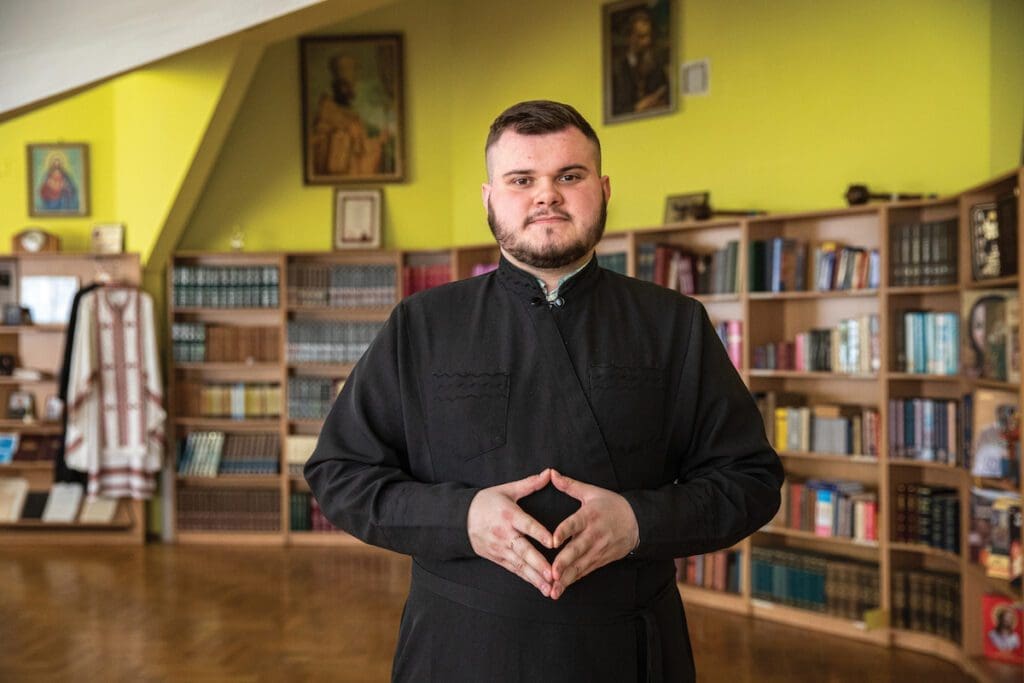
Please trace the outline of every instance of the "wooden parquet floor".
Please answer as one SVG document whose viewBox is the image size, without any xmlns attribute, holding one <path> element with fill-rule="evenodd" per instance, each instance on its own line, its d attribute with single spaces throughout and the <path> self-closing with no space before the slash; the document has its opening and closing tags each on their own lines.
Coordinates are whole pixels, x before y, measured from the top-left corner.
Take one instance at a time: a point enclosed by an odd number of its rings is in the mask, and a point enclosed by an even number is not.
<svg viewBox="0 0 1024 683">
<path fill-rule="evenodd" d="M 200 682 L 299 681 L 387 682 L 408 578 L 408 560 L 385 552 L 359 548 L 217 548 L 150 544 L 144 548 L 0 547 L 0 681 L 196 681 Z M 868 683 L 923 680 L 951 683 L 968 680 L 957 667 L 926 656 L 857 643 L 692 606 L 688 613 L 700 681 L 735 683 L 813 681 Z"/>
</svg>

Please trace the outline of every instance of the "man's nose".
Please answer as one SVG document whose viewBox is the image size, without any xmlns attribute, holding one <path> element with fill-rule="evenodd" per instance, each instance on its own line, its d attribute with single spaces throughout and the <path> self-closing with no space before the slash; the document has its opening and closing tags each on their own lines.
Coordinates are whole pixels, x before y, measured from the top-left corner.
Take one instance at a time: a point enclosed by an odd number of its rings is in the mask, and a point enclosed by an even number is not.
<svg viewBox="0 0 1024 683">
<path fill-rule="evenodd" d="M 557 205 L 562 203 L 562 196 L 557 187 L 553 182 L 545 182 L 538 185 L 538 190 L 534 198 L 535 204 L 545 206 Z"/>
</svg>

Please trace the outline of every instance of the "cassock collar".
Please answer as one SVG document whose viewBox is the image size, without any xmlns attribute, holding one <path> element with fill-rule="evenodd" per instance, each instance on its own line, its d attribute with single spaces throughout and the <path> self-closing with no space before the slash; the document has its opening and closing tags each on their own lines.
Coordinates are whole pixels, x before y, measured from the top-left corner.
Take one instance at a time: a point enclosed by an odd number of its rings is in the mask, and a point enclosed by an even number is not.
<svg viewBox="0 0 1024 683">
<path fill-rule="evenodd" d="M 523 270 L 513 264 L 501 253 L 497 272 L 497 276 L 500 282 L 514 295 L 531 302 L 536 301 L 545 302 L 544 292 L 538 283 L 534 275 Z M 563 299 L 577 297 L 584 294 L 592 289 L 598 278 L 601 270 L 595 254 L 585 266 L 566 281 L 559 289 L 559 298 Z"/>
</svg>

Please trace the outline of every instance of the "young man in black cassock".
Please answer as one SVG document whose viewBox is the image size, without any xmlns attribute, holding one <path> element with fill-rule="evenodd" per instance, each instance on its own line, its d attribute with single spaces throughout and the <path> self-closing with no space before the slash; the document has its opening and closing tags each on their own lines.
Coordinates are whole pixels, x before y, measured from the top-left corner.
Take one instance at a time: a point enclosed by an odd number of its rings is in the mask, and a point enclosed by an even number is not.
<svg viewBox="0 0 1024 683">
<path fill-rule="evenodd" d="M 349 378 L 328 417 L 304 473 L 327 519 L 366 542 L 413 556 L 413 572 L 392 673 L 395 681 L 524 681 L 567 682 L 690 681 L 695 674 L 683 608 L 676 588 L 673 558 L 728 548 L 769 521 L 778 509 L 783 472 L 752 398 L 733 367 L 702 306 L 675 292 L 602 269 L 593 254 L 603 231 L 611 183 L 601 174 L 600 145 L 592 127 L 568 105 L 538 100 L 512 106 L 493 123 L 486 147 L 488 182 L 482 187 L 488 220 L 502 253 L 497 271 L 416 294 L 400 303 Z"/>
</svg>

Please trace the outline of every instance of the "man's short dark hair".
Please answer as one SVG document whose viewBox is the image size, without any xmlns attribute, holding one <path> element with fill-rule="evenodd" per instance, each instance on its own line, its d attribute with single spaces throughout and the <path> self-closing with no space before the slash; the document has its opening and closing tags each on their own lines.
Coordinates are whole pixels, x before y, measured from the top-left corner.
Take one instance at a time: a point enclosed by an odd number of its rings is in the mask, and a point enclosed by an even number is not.
<svg viewBox="0 0 1024 683">
<path fill-rule="evenodd" d="M 599 139 L 591 124 L 571 105 L 545 100 L 522 101 L 510 107 L 500 114 L 491 125 L 485 148 L 485 155 L 506 130 L 510 129 L 521 135 L 540 135 L 559 132 L 570 127 L 575 127 L 597 147 L 597 168 L 600 173 L 601 148 Z"/>
</svg>

